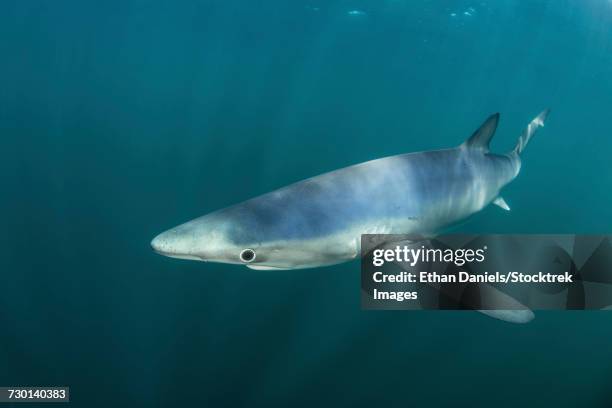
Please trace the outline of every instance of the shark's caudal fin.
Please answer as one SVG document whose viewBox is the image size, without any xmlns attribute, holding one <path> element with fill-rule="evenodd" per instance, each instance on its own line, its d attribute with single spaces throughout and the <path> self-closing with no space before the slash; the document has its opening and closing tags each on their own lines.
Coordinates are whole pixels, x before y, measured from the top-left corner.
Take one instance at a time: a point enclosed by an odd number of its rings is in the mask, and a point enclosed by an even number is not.
<svg viewBox="0 0 612 408">
<path fill-rule="evenodd" d="M 496 113 L 487 118 L 487 119 L 463 144 L 463 146 L 474 149 L 478 149 L 486 153 L 489 152 L 489 145 L 497 127 L 499 120 L 499 113 Z M 520 155 L 530 140 L 539 128 L 544 126 L 544 123 L 551 109 L 546 109 L 530 122 L 519 138 L 517 144 L 511 153 L 513 154 Z"/>
<path fill-rule="evenodd" d="M 463 144 L 463 146 L 474 149 L 478 149 L 484 152 L 489 152 L 489 145 L 497 127 L 499 120 L 499 113 L 496 113 L 487 118 L 487 119 Z"/>
<path fill-rule="evenodd" d="M 551 109 L 546 109 L 530 122 L 527 127 L 521 135 L 518 140 L 517 144 L 511 153 L 515 154 L 520 155 L 538 129 L 544 126 L 544 123 Z"/>
</svg>

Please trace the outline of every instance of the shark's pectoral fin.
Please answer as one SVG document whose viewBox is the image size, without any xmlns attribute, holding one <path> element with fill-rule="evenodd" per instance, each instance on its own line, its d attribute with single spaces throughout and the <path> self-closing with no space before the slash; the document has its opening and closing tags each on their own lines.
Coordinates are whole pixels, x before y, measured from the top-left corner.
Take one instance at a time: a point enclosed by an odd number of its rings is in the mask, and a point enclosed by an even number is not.
<svg viewBox="0 0 612 408">
<path fill-rule="evenodd" d="M 483 283 L 478 285 L 480 293 L 480 307 L 478 311 L 490 317 L 512 323 L 527 323 L 535 318 L 535 316 L 532 310 L 510 295 L 487 283 Z"/>
<path fill-rule="evenodd" d="M 511 323 L 516 323 L 518 324 L 527 323 L 534 319 L 535 316 L 532 310 L 527 309 L 525 310 L 478 310 L 485 315 L 493 318 Z"/>
<path fill-rule="evenodd" d="M 509 211 L 511 210 L 509 206 L 504 199 L 500 196 L 493 201 L 493 205 L 494 204 L 507 211 Z"/>
</svg>

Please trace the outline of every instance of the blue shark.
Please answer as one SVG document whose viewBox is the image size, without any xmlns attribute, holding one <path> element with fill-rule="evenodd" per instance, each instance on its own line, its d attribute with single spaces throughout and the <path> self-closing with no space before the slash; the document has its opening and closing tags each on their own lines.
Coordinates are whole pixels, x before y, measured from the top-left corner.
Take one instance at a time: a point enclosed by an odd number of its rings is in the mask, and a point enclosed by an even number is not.
<svg viewBox="0 0 612 408">
<path fill-rule="evenodd" d="M 301 181 L 260 196 L 197 218 L 157 235 L 150 243 L 156 252 L 169 257 L 241 265 L 257 270 L 283 270 L 320 267 L 350 261 L 360 255 L 361 234 L 405 234 L 426 239 L 478 212 L 492 203 L 506 210 L 511 210 L 501 195 L 501 190 L 519 175 L 521 167 L 521 154 L 537 130 L 544 124 L 550 110 L 545 110 L 530 122 L 511 151 L 500 155 L 490 152 L 489 145 L 499 122 L 499 113 L 492 115 L 464 142 L 455 148 L 397 155 L 369 161 L 333 171 Z M 508 321 L 522 323 L 533 319 L 533 312 L 517 303 L 513 310 L 480 310 L 489 316 Z M 509 300 L 506 295 L 490 287 L 495 298 Z"/>
<path fill-rule="evenodd" d="M 293 269 L 318 267 L 349 261 L 360 255 L 360 234 L 408 234 L 425 237 L 431 237 L 493 203 L 508 211 L 508 205 L 500 194 L 501 189 L 517 177 L 521 168 L 521 154 L 538 128 L 542 127 L 549 111 L 545 110 L 531 121 L 512 150 L 504 154 L 493 154 L 488 148 L 498 124 L 499 114 L 492 115 L 461 145 L 450 149 L 403 154 L 369 161 L 333 171 L 295 183 L 277 190 L 192 220 L 160 234 L 150 243 L 156 252 L 169 257 L 244 265 L 253 269 Z"/>
</svg>

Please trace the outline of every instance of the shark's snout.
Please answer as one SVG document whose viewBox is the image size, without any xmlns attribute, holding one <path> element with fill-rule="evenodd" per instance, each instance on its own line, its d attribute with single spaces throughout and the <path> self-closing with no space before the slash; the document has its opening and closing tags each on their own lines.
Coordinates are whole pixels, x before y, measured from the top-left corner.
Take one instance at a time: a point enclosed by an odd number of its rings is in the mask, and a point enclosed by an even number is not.
<svg viewBox="0 0 612 408">
<path fill-rule="evenodd" d="M 168 251 L 167 250 L 167 244 L 165 239 L 163 236 L 164 234 L 162 233 L 153 238 L 150 244 L 154 251 L 163 254 Z"/>
<path fill-rule="evenodd" d="M 192 252 L 192 246 L 190 240 L 173 230 L 169 230 L 158 235 L 152 239 L 151 246 L 155 252 L 165 256 L 182 259 L 203 260 L 203 257 L 194 255 Z"/>
</svg>

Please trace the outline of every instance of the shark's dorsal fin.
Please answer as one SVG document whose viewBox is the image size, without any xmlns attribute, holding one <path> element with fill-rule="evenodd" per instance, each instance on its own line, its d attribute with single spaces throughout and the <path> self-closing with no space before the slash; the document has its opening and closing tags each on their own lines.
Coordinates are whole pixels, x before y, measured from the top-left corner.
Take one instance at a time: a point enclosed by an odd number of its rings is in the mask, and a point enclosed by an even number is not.
<svg viewBox="0 0 612 408">
<path fill-rule="evenodd" d="M 467 147 L 476 149 L 480 149 L 486 152 L 490 151 L 489 150 L 489 144 L 494 134 L 498 124 L 499 118 L 499 113 L 497 113 L 492 115 L 474 132 L 470 138 L 465 141 L 463 145 Z"/>
</svg>

